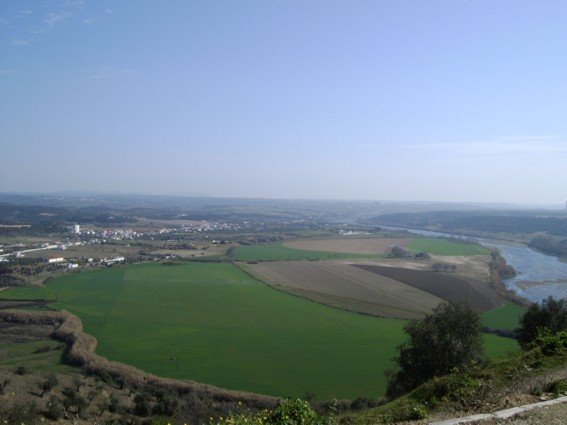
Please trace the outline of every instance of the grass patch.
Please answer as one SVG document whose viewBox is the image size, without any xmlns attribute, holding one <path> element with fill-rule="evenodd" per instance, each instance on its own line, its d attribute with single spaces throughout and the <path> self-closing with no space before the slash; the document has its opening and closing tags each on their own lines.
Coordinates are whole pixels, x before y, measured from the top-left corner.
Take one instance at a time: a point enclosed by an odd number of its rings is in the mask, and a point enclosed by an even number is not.
<svg viewBox="0 0 567 425">
<path fill-rule="evenodd" d="M 241 246 L 235 249 L 232 255 L 234 260 L 241 261 L 279 261 L 302 260 L 317 260 L 340 259 L 373 258 L 383 258 L 385 255 L 377 254 L 367 254 L 345 253 L 304 250 L 287 247 L 278 242 L 273 244 L 262 244 L 245 246 Z"/>
<path fill-rule="evenodd" d="M 1 344 L 0 349 L 0 367 L 7 367 L 15 369 L 18 367 L 25 367 L 26 369 L 52 373 L 67 372 L 74 370 L 72 367 L 62 364 L 62 356 L 65 348 L 64 344 L 58 341 L 50 340 L 42 340 L 30 342 Z"/>
<path fill-rule="evenodd" d="M 516 352 L 520 349 L 520 347 L 516 339 L 500 337 L 492 334 L 483 333 L 483 337 L 485 350 L 485 355 L 490 358 L 495 358 L 507 356 L 508 354 Z"/>
<path fill-rule="evenodd" d="M 16 299 L 37 300 L 55 300 L 57 295 L 56 291 L 52 287 L 48 286 L 27 286 L 25 287 L 15 287 L 4 291 L 0 294 L 0 298 L 7 299 L 11 299 L 18 300 Z"/>
<path fill-rule="evenodd" d="M 489 255 L 490 251 L 489 249 L 476 244 L 468 243 L 455 242 L 444 239 L 436 238 L 413 238 L 409 245 L 409 249 L 416 252 L 425 252 L 436 255 L 458 256 L 463 255 Z"/>
<path fill-rule="evenodd" d="M 503 306 L 487 312 L 483 314 L 483 325 L 490 328 L 497 329 L 513 330 L 519 327 L 519 321 L 520 319 L 526 311 L 526 309 L 514 303 L 508 303 Z"/>
</svg>

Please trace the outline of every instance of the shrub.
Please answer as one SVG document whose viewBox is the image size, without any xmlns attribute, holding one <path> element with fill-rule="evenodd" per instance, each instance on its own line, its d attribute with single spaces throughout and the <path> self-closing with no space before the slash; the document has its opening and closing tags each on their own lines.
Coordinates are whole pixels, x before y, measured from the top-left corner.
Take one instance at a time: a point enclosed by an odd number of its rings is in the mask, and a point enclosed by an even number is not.
<svg viewBox="0 0 567 425">
<path fill-rule="evenodd" d="M 6 379 L 1 383 L 0 384 L 0 395 L 3 394 L 6 387 L 10 382 L 10 379 Z"/>
<path fill-rule="evenodd" d="M 85 409 L 88 405 L 87 400 L 83 397 L 73 388 L 69 387 L 63 389 L 62 394 L 66 397 L 63 403 L 67 410 L 74 410 L 75 412 L 79 412 Z"/>
<path fill-rule="evenodd" d="M 157 395 L 157 402 L 154 406 L 152 411 L 154 415 L 166 415 L 170 416 L 176 413 L 177 408 L 179 403 L 176 395 L 165 391 Z"/>
<path fill-rule="evenodd" d="M 381 403 L 377 400 L 365 397 L 358 397 L 352 401 L 351 404 L 350 409 L 355 410 L 360 410 L 372 408 L 377 406 Z"/>
<path fill-rule="evenodd" d="M 396 258 L 411 257 L 411 255 L 409 252 L 402 248 L 398 246 L 395 246 L 391 248 L 390 252 L 390 256 Z"/>
<path fill-rule="evenodd" d="M 297 399 L 295 400 L 282 400 L 278 406 L 268 415 L 267 419 L 268 423 L 274 424 L 305 425 L 323 425 L 325 422 L 324 418 L 314 411 L 307 401 Z"/>
<path fill-rule="evenodd" d="M 547 387 L 548 392 L 552 392 L 556 397 L 567 395 L 567 379 L 561 379 L 551 383 L 548 388 Z"/>
<path fill-rule="evenodd" d="M 45 412 L 45 416 L 49 419 L 53 420 L 57 420 L 64 416 L 64 408 L 61 402 L 57 399 L 53 397 L 52 397 L 49 403 L 48 402 L 47 408 Z"/>
<path fill-rule="evenodd" d="M 39 386 L 42 391 L 41 397 L 42 397 L 48 392 L 49 392 L 56 387 L 59 383 L 59 381 L 56 375 L 52 374 L 49 374 L 46 379 L 39 384 Z"/>
<path fill-rule="evenodd" d="M 532 304 L 520 320 L 520 326 L 516 331 L 517 337 L 520 345 L 524 350 L 538 337 L 540 328 L 548 328 L 553 333 L 557 333 L 567 330 L 567 300 L 563 299 L 557 300 L 550 297 L 540 303 L 536 303 Z"/>
<path fill-rule="evenodd" d="M 47 352 L 51 350 L 51 347 L 47 345 L 39 347 L 33 352 L 36 353 L 43 353 Z"/>
<path fill-rule="evenodd" d="M 529 343 L 527 347 L 529 349 L 539 347 L 544 355 L 552 355 L 567 351 L 567 330 L 556 333 L 558 334 L 553 334 L 549 328 L 539 328 L 537 335 L 534 340 Z"/>
<path fill-rule="evenodd" d="M 410 400 L 403 400 L 405 401 L 396 404 L 389 409 L 382 418 L 384 422 L 401 422 L 417 420 L 423 419 L 427 417 L 428 413 L 427 408 L 423 404 Z"/>
<path fill-rule="evenodd" d="M 134 399 L 134 414 L 144 417 L 149 415 L 151 411 L 149 396 L 146 394 L 137 394 Z"/>
<path fill-rule="evenodd" d="M 123 409 L 121 405 L 120 406 L 120 401 L 116 395 L 112 394 L 109 399 L 108 408 L 109 412 L 114 413 L 119 413 L 123 412 Z"/>
<path fill-rule="evenodd" d="M 315 412 L 308 402 L 300 399 L 293 400 L 281 400 L 279 404 L 275 409 L 262 411 L 256 414 L 249 412 L 244 412 L 230 413 L 226 418 L 220 417 L 216 423 L 211 419 L 210 424 L 251 425 L 327 425 L 332 419 L 328 419 Z"/>
<path fill-rule="evenodd" d="M 27 367 L 23 366 L 18 366 L 15 371 L 16 374 L 22 376 L 27 374 L 31 372 L 29 370 Z"/>
<path fill-rule="evenodd" d="M 0 422 L 6 424 L 22 424 L 20 423 L 30 424 L 37 423 L 37 419 L 39 415 L 37 406 L 35 401 L 30 402 L 13 404 L 10 408 L 5 408 L 0 404 Z"/>
</svg>

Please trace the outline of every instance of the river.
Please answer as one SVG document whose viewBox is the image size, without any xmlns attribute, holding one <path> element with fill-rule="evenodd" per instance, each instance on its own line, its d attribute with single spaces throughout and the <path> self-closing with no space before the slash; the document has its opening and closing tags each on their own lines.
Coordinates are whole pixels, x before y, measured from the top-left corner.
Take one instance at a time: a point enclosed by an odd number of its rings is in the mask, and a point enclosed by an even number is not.
<svg viewBox="0 0 567 425">
<path fill-rule="evenodd" d="M 382 227 L 386 229 L 403 230 L 419 235 L 433 237 L 449 237 L 479 243 L 490 248 L 497 248 L 508 264 L 515 268 L 518 274 L 514 278 L 503 280 L 505 285 L 519 295 L 531 301 L 538 302 L 550 296 L 557 298 L 567 298 L 567 263 L 561 261 L 556 257 L 541 253 L 523 245 L 515 245 L 496 240 L 472 237 L 415 229 L 406 229 L 394 227 Z"/>
</svg>

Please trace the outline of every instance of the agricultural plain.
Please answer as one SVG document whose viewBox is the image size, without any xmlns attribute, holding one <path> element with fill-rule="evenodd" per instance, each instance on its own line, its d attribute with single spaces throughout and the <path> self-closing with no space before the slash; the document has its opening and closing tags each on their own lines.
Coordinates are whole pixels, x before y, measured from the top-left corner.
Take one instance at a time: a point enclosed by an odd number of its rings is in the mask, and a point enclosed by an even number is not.
<svg viewBox="0 0 567 425">
<path fill-rule="evenodd" d="M 276 291 L 253 279 L 231 264 L 211 264 L 191 263 L 183 266 L 141 265 L 73 274 L 52 281 L 37 294 L 32 287 L 10 291 L 3 294 L 15 298 L 32 297 L 57 299 L 56 308 L 64 308 L 81 317 L 86 331 L 99 339 L 98 353 L 112 359 L 136 366 L 161 376 L 190 379 L 229 388 L 285 396 L 301 396 L 310 390 L 322 398 L 340 397 L 376 396 L 384 392 L 385 384 L 383 370 L 391 366 L 390 360 L 403 337 L 401 321 L 368 317 L 330 308 L 296 297 Z"/>
<path fill-rule="evenodd" d="M 383 395 L 386 382 L 383 371 L 391 367 L 396 346 L 404 340 L 403 321 L 364 316 L 332 308 L 275 290 L 249 276 L 230 263 L 189 263 L 175 266 L 148 264 L 71 274 L 52 280 L 43 288 L 22 288 L 2 292 L 2 297 L 19 298 L 50 298 L 58 301 L 52 307 L 71 311 L 83 320 L 85 331 L 95 336 L 99 342 L 97 352 L 111 359 L 126 363 L 161 376 L 195 380 L 224 387 L 282 396 L 301 396 L 313 391 L 319 398 L 370 396 Z M 516 347 L 514 340 L 489 336 L 486 340 L 492 355 L 500 354 Z"/>
</svg>

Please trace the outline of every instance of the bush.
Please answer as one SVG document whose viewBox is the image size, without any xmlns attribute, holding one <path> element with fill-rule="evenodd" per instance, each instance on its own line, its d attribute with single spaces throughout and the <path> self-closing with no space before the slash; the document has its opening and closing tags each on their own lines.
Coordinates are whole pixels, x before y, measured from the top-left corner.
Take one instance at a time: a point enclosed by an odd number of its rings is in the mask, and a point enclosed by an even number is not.
<svg viewBox="0 0 567 425">
<path fill-rule="evenodd" d="M 552 333 L 556 334 L 567 329 L 567 299 L 556 300 L 550 297 L 540 303 L 536 303 L 532 304 L 520 320 L 520 327 L 515 331 L 520 345 L 524 350 L 539 336 L 540 328 L 547 328 Z"/>
<path fill-rule="evenodd" d="M 63 389 L 62 394 L 66 397 L 63 402 L 63 404 L 67 410 L 71 411 L 72 410 L 76 412 L 80 412 L 84 410 L 88 405 L 87 400 L 83 397 L 73 388 L 69 387 Z"/>
<path fill-rule="evenodd" d="M 561 353 L 567 351 L 567 330 L 554 334 L 547 328 L 539 328 L 536 338 L 528 344 L 527 348 L 531 349 L 539 347 L 544 355 L 552 355 Z"/>
<path fill-rule="evenodd" d="M 381 401 L 365 397 L 358 397 L 352 401 L 350 407 L 350 409 L 355 410 L 360 410 L 372 408 L 377 406 L 381 403 L 379 402 Z"/>
<path fill-rule="evenodd" d="M 56 375 L 52 374 L 49 374 L 46 379 L 39 384 L 39 386 L 42 391 L 41 397 L 42 397 L 46 394 L 45 393 L 49 392 L 56 387 L 59 383 L 59 381 Z"/>
<path fill-rule="evenodd" d="M 386 411 L 382 417 L 382 422 L 388 423 L 393 422 L 401 422 L 418 420 L 426 418 L 428 414 L 427 408 L 423 404 L 410 400 L 406 399 L 394 405 Z"/>
<path fill-rule="evenodd" d="M 390 397 L 397 396 L 414 388 L 433 377 L 445 375 L 455 370 L 459 370 L 480 361 L 483 351 L 481 332 L 481 318 L 479 313 L 463 303 L 441 303 L 434 309 L 432 314 L 426 316 L 424 320 L 419 322 L 411 322 L 403 328 L 411 340 L 398 347 L 399 355 L 393 360 L 399 365 L 399 371 L 389 372 L 389 379 L 387 393 Z"/>
<path fill-rule="evenodd" d="M 0 384 L 0 395 L 3 394 L 5 389 L 10 382 L 10 379 L 3 379 L 5 380 L 1 383 Z"/>
<path fill-rule="evenodd" d="M 13 404 L 10 408 L 5 408 L 0 404 L 0 423 L 7 424 L 19 424 L 24 423 L 28 424 L 38 423 L 37 419 L 39 415 L 37 406 L 35 401 L 30 402 Z"/>
<path fill-rule="evenodd" d="M 410 253 L 404 249 L 398 246 L 395 246 L 391 248 L 390 252 L 390 256 L 396 258 L 412 257 Z"/>
<path fill-rule="evenodd" d="M 112 413 L 122 413 L 125 409 L 121 406 L 119 398 L 115 395 L 113 393 L 110 397 L 108 405 L 108 411 Z"/>
<path fill-rule="evenodd" d="M 63 417 L 64 413 L 64 408 L 61 402 L 55 398 L 53 396 L 47 406 L 47 410 L 45 412 L 45 416 L 49 419 L 53 420 L 57 420 Z"/>
<path fill-rule="evenodd" d="M 293 400 L 281 400 L 279 404 L 275 409 L 262 411 L 256 414 L 249 412 L 230 413 L 226 418 L 220 417 L 216 423 L 211 420 L 210 424 L 227 425 L 296 425 L 324 425 L 328 424 L 332 421 L 332 417 L 326 418 L 315 412 L 308 402 L 300 399 Z"/>
<path fill-rule="evenodd" d="M 134 414 L 144 417 L 149 416 L 151 411 L 149 396 L 146 394 L 137 394 L 134 399 Z"/>
<path fill-rule="evenodd" d="M 282 400 L 278 406 L 268 415 L 267 419 L 269 424 L 304 425 L 323 425 L 325 422 L 324 418 L 315 412 L 307 401 L 298 399 L 294 400 Z"/>
<path fill-rule="evenodd" d="M 31 372 L 29 370 L 27 367 L 23 366 L 18 366 L 15 371 L 16 374 L 22 376 L 27 374 Z"/>
<path fill-rule="evenodd" d="M 176 413 L 178 406 L 178 400 L 177 396 L 169 392 L 164 391 L 157 394 L 157 402 L 154 406 L 152 411 L 154 415 L 165 415 L 170 416 Z"/>
<path fill-rule="evenodd" d="M 561 379 L 551 383 L 547 389 L 549 393 L 550 392 L 554 394 L 554 396 L 558 397 L 562 396 L 567 395 L 567 379 Z"/>
</svg>

